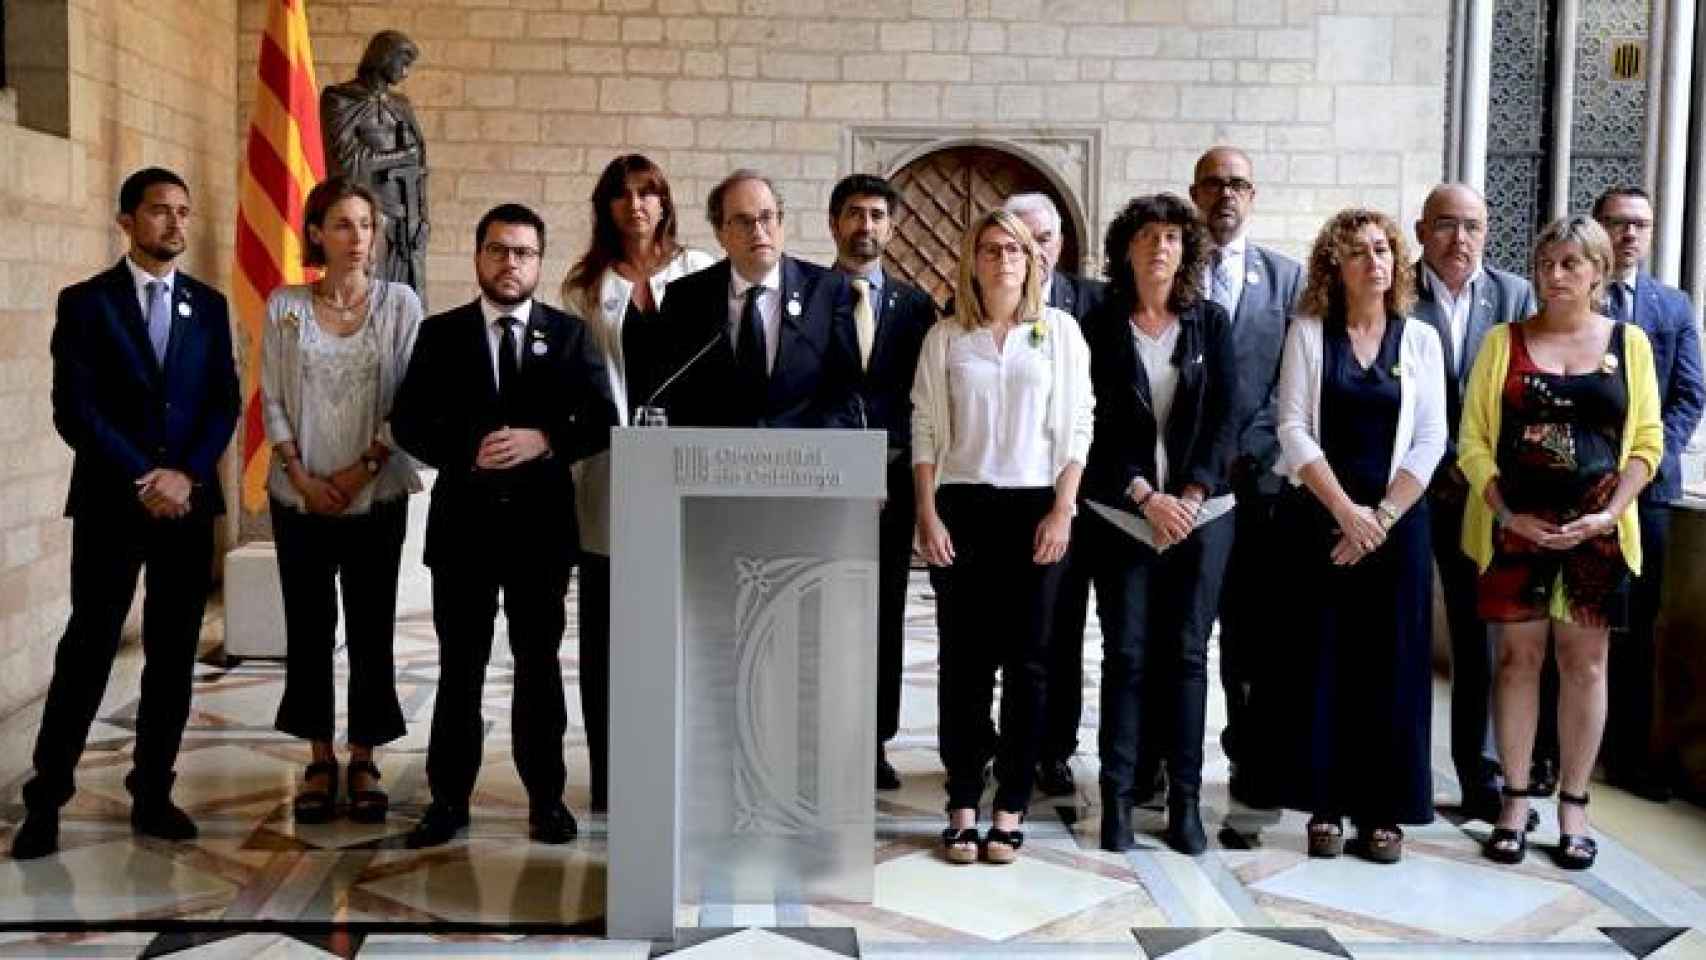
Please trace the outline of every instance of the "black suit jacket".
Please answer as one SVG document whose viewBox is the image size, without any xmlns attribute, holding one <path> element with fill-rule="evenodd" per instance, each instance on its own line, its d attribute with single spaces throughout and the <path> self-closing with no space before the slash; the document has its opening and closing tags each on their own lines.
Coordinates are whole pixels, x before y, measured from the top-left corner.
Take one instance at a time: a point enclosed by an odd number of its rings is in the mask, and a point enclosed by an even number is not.
<svg viewBox="0 0 1706 960">
<path fill-rule="evenodd" d="M 191 499 L 191 515 L 211 516 L 225 510 L 216 464 L 229 443 L 240 412 L 239 384 L 235 368 L 227 303 L 222 295 L 179 269 L 172 294 L 172 326 L 163 370 L 153 353 L 129 268 L 121 261 L 111 269 L 60 292 L 51 344 L 53 366 L 52 404 L 55 427 L 75 455 L 65 516 L 143 514 L 134 481 L 155 467 L 184 471 L 195 484 Z"/>
<path fill-rule="evenodd" d="M 889 448 L 899 450 L 910 450 L 912 409 L 911 390 L 924 338 L 936 318 L 936 305 L 928 295 L 885 270 L 876 330 L 869 361 L 860 380 L 860 390 L 865 418 L 864 427 L 887 430 Z"/>
<path fill-rule="evenodd" d="M 781 301 L 779 344 L 766 387 L 743 383 L 730 335 L 728 304 L 733 267 L 727 259 L 671 282 L 666 290 L 660 324 L 669 339 L 667 370 L 682 372 L 657 398 L 656 404 L 667 408 L 670 425 L 713 427 L 791 427 L 856 426 L 858 422 L 856 391 L 861 371 L 852 318 L 852 293 L 845 278 L 834 271 L 784 255 L 780 263 Z"/>
<path fill-rule="evenodd" d="M 407 373 L 395 397 L 390 423 L 399 445 L 413 457 L 437 469 L 428 521 L 424 561 L 430 567 L 449 561 L 478 564 L 495 560 L 532 565 L 565 575 L 577 556 L 579 542 L 570 464 L 608 447 L 615 412 L 601 355 L 580 320 L 534 300 L 523 343 L 519 409 L 507 422 L 500 405 L 485 318 L 477 301 L 428 318 L 422 325 Z M 548 437 L 553 453 L 506 471 L 480 470 L 474 464 L 482 438 L 503 426 L 539 429 Z M 501 518 L 510 525 L 501 529 L 492 525 Z"/>
<path fill-rule="evenodd" d="M 1237 389 L 1233 400 L 1241 422 L 1235 464 L 1244 481 L 1253 482 L 1268 493 L 1277 493 L 1284 481 L 1271 471 L 1280 454 L 1273 402 L 1288 320 L 1302 291 L 1302 268 L 1295 260 L 1251 243 L 1246 246 L 1244 286 L 1231 324 L 1237 359 Z"/>
<path fill-rule="evenodd" d="M 1179 315 L 1179 335 L 1173 356 L 1180 375 L 1163 440 L 1169 465 L 1164 492 L 1176 495 L 1188 484 L 1199 484 L 1213 497 L 1230 491 L 1229 472 L 1236 447 L 1239 426 L 1234 405 L 1236 366 L 1234 339 L 1225 310 L 1210 301 L 1202 301 Z M 1130 510 L 1133 506 L 1126 492 L 1139 475 L 1155 487 L 1158 474 L 1155 453 L 1157 427 L 1147 374 L 1137 352 L 1129 322 L 1133 305 L 1111 296 L 1083 325 L 1091 359 L 1091 381 L 1096 400 L 1094 437 L 1082 483 L 1085 498 Z"/>
<path fill-rule="evenodd" d="M 1088 316 L 1100 306 L 1107 294 L 1107 286 L 1104 282 L 1089 278 L 1064 273 L 1056 268 L 1052 274 L 1047 305 L 1068 312 L 1082 325 Z"/>
</svg>

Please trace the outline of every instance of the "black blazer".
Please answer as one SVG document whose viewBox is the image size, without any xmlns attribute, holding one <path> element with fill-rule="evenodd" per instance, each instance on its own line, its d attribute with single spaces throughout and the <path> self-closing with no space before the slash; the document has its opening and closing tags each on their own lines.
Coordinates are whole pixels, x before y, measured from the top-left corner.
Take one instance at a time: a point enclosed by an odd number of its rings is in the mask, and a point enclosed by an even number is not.
<svg viewBox="0 0 1706 960">
<path fill-rule="evenodd" d="M 241 411 L 226 298 L 179 269 L 172 294 L 172 324 L 164 367 L 155 358 L 129 269 L 122 260 L 110 269 L 60 292 L 51 344 L 53 367 L 52 403 L 55 428 L 75 454 L 65 516 L 143 513 L 134 481 L 156 467 L 182 470 L 192 481 L 191 515 L 214 516 L 225 510 L 216 464 L 229 443 Z"/>
<path fill-rule="evenodd" d="M 499 402 L 485 319 L 478 300 L 427 319 L 420 329 L 411 362 L 395 398 L 390 422 L 395 439 L 406 452 L 438 470 L 428 519 L 424 561 L 430 567 L 442 560 L 478 563 L 497 556 L 565 574 L 575 561 L 579 542 L 570 464 L 607 447 L 615 413 L 600 353 L 580 320 L 534 300 L 522 351 L 519 412 L 506 423 Z M 488 433 L 504 426 L 540 429 L 550 441 L 553 454 L 505 471 L 478 470 L 474 465 L 480 442 Z M 512 504 L 506 518 L 525 517 L 525 522 L 494 530 L 497 507 Z M 544 353 L 535 352 L 534 343 L 544 343 Z"/>
<path fill-rule="evenodd" d="M 1238 428 L 1234 397 L 1236 364 L 1234 338 L 1223 308 L 1205 299 L 1181 314 L 1174 359 L 1179 368 L 1179 380 L 1164 439 L 1170 466 L 1164 492 L 1176 495 L 1189 483 L 1199 484 L 1213 497 L 1230 491 L 1229 470 L 1236 451 Z M 1128 509 L 1133 506 L 1126 490 L 1138 475 L 1156 484 L 1155 446 L 1157 429 L 1146 372 L 1137 353 L 1129 321 L 1133 306 L 1122 297 L 1110 297 L 1084 325 L 1091 361 L 1091 380 L 1096 399 L 1094 437 L 1082 483 L 1085 498 Z"/>
<path fill-rule="evenodd" d="M 1072 315 L 1082 326 L 1087 317 L 1099 307 L 1107 296 L 1107 286 L 1104 282 L 1076 275 L 1068 274 L 1056 269 L 1052 275 L 1047 305 L 1064 311 Z"/>
<path fill-rule="evenodd" d="M 860 379 L 860 393 L 867 428 L 888 430 L 888 447 L 899 450 L 910 450 L 912 409 L 911 394 L 916 367 L 925 336 L 936 319 L 936 304 L 927 294 L 884 271 L 881 307 L 869 362 Z"/>
<path fill-rule="evenodd" d="M 656 398 L 675 426 L 732 427 L 793 427 L 856 426 L 858 422 L 856 391 L 861 372 L 852 316 L 852 291 L 845 278 L 834 271 L 786 256 L 781 259 L 781 312 L 776 359 L 760 401 L 755 406 L 751 398 L 759 392 L 742 383 L 729 333 L 728 299 L 733 268 L 727 259 L 671 282 L 666 289 L 661 316 L 669 360 L 659 378 L 660 384 L 676 371 L 682 374 Z"/>
</svg>

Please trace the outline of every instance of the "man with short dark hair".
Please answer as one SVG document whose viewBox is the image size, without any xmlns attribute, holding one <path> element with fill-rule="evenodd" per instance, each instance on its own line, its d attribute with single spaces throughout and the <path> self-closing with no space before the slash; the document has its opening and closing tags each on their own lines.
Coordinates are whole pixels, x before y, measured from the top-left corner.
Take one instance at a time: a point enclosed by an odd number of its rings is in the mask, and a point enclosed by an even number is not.
<svg viewBox="0 0 1706 960">
<path fill-rule="evenodd" d="M 709 192 L 706 215 L 727 255 L 724 260 L 672 282 L 666 290 L 659 327 L 672 337 L 662 386 L 648 404 L 665 407 L 671 425 L 722 427 L 813 427 L 858 425 L 856 389 L 860 373 L 852 326 L 852 294 L 841 274 L 785 255 L 784 203 L 770 180 L 756 170 L 736 170 Z"/>
<path fill-rule="evenodd" d="M 1443 346 L 1448 435 L 1447 451 L 1427 488 L 1432 544 L 1445 602 L 1452 657 L 1451 752 L 1461 790 L 1460 809 L 1469 817 L 1494 823 L 1501 808 L 1501 772 L 1490 720 L 1494 656 L 1493 637 L 1476 610 L 1479 570 L 1461 548 L 1461 532 L 1469 485 L 1456 464 L 1456 442 L 1465 387 L 1485 334 L 1498 324 L 1521 321 L 1536 311 L 1535 301 L 1529 281 L 1484 263 L 1483 255 L 1488 225 L 1487 207 L 1479 192 L 1465 184 L 1440 184 L 1429 193 L 1414 229 L 1422 254 L 1417 273 L 1416 317 L 1434 327 Z"/>
<path fill-rule="evenodd" d="M 937 313 L 929 296 L 884 270 L 881 254 L 893 233 L 893 216 L 899 199 L 887 180 L 868 174 L 855 174 L 841 180 L 831 191 L 828 225 L 837 246 L 836 270 L 846 276 L 854 294 L 853 321 L 861 365 L 859 388 L 863 426 L 888 431 L 887 496 L 879 520 L 878 661 L 876 786 L 880 789 L 898 789 L 900 782 L 883 746 L 898 733 L 904 646 L 904 612 L 916 517 L 911 465 L 911 387 L 923 340 Z"/>
<path fill-rule="evenodd" d="M 1638 508 L 1642 545 L 1642 571 L 1631 583 L 1626 634 L 1610 645 L 1608 705 L 1603 757 L 1608 781 L 1652 802 L 1669 799 L 1671 771 L 1652 749 L 1656 623 L 1660 609 L 1672 504 L 1682 496 L 1680 455 L 1699 424 L 1706 401 L 1699 336 L 1687 294 L 1658 280 L 1641 268 L 1652 243 L 1653 209 L 1646 192 L 1637 187 L 1613 187 L 1596 199 L 1592 214 L 1611 236 L 1615 257 L 1614 276 L 1607 278 L 1607 312 L 1614 320 L 1637 324 L 1651 341 L 1663 417 L 1665 450 L 1658 472 L 1639 497 Z"/>
<path fill-rule="evenodd" d="M 124 783 L 134 799 L 130 822 L 137 833 L 179 842 L 197 836 L 196 824 L 170 800 L 175 762 L 190 709 L 192 672 L 213 565 L 213 521 L 225 508 L 216 466 L 236 426 L 240 404 L 226 299 L 174 266 L 186 246 L 191 206 L 187 185 L 172 171 L 152 167 L 132 174 L 121 187 L 117 223 L 130 240 L 127 256 L 106 272 L 60 292 L 52 340 L 54 425 L 75 455 L 65 515 L 72 518 L 71 617 L 59 645 L 33 758 L 35 776 L 22 788 L 27 817 L 13 837 L 15 859 L 40 857 L 58 850 L 58 810 L 74 793 L 73 774 L 102 699 L 140 571 L 147 570 L 142 629 L 144 659 L 133 768 Z"/>
<path fill-rule="evenodd" d="M 531 837 L 543 843 L 563 843 L 575 838 L 578 826 L 562 800 L 566 777 L 562 744 L 567 723 L 558 653 L 565 625 L 564 598 L 579 545 L 570 464 L 607 446 L 615 414 L 601 355 L 579 319 L 534 300 L 546 230 L 537 213 L 517 203 L 489 210 L 476 227 L 474 263 L 481 293 L 477 300 L 425 321 L 391 413 L 391 428 L 401 448 L 438 470 L 427 525 L 424 561 L 433 574 L 433 618 L 440 649 L 440 670 L 426 766 L 433 801 L 406 841 L 412 849 L 443 844 L 466 827 L 485 734 L 480 704 L 501 593 L 514 662 L 511 725 L 515 765 L 529 796 Z"/>
<path fill-rule="evenodd" d="M 1220 675 L 1227 703 L 1227 723 L 1220 740 L 1231 764 L 1230 790 L 1234 798 L 1258 807 L 1267 804 L 1266 787 L 1252 779 L 1259 745 L 1251 703 L 1257 701 L 1262 649 L 1272 643 L 1272 616 L 1286 604 L 1275 588 L 1279 582 L 1275 516 L 1283 482 L 1272 470 L 1279 453 L 1273 400 L 1282 346 L 1290 314 L 1302 289 L 1302 268 L 1296 261 L 1248 240 L 1248 226 L 1257 192 L 1250 156 L 1238 147 L 1218 146 L 1205 151 L 1195 166 L 1189 194 L 1203 217 L 1214 245 L 1202 289 L 1231 316 L 1238 374 L 1233 407 L 1245 419 L 1231 473 L 1236 499 L 1234 544 L 1225 575 L 1220 610 Z"/>
</svg>

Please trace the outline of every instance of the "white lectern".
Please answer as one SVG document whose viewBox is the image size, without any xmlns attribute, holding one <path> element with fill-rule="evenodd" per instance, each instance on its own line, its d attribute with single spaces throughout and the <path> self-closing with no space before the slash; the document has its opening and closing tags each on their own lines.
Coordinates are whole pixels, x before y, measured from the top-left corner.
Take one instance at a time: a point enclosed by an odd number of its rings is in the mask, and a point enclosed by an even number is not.
<svg viewBox="0 0 1706 960">
<path fill-rule="evenodd" d="M 885 492 L 885 436 L 879 431 L 673 429 L 641 426 L 612 432 L 612 608 L 607 931 L 610 937 L 655 940 L 673 937 L 683 895 L 720 902 L 871 900 L 873 872 L 878 511 Z"/>
</svg>

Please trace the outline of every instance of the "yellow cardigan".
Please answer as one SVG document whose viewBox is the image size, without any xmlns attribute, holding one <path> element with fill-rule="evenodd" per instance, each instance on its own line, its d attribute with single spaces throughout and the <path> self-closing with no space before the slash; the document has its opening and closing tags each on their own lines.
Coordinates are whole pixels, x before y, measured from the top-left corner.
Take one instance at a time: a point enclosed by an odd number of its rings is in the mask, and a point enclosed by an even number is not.
<svg viewBox="0 0 1706 960">
<path fill-rule="evenodd" d="M 1461 547 L 1483 572 L 1491 562 L 1494 513 L 1485 498 L 1486 485 L 1498 477 L 1496 455 L 1505 382 L 1510 358 L 1510 326 L 1500 323 L 1486 334 L 1466 386 L 1458 444 L 1458 463 L 1471 487 L 1461 534 Z M 1626 324 L 1624 333 L 1629 403 L 1621 441 L 1619 469 L 1626 467 L 1631 457 L 1642 459 L 1654 475 L 1663 456 L 1663 428 L 1651 345 L 1643 331 L 1634 324 Z M 1622 554 L 1630 570 L 1639 575 L 1642 557 L 1636 504 L 1633 500 L 1618 519 L 1616 530 Z"/>
</svg>

